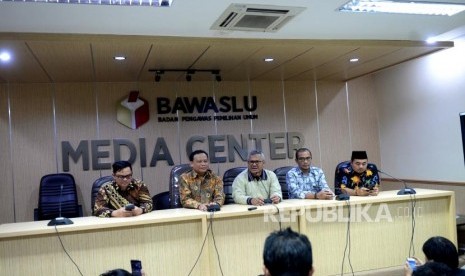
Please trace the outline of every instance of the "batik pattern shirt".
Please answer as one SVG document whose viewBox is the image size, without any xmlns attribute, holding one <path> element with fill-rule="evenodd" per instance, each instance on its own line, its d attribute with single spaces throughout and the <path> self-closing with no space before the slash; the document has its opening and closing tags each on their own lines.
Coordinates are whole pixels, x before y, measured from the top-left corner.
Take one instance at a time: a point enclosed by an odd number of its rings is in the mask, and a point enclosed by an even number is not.
<svg viewBox="0 0 465 276">
<path fill-rule="evenodd" d="M 317 167 L 310 167 L 309 173 L 304 173 L 299 167 L 295 167 L 287 172 L 286 178 L 286 182 L 288 186 L 289 196 L 290 199 L 304 199 L 306 194 L 310 193 L 315 194 L 323 190 L 330 190 L 325 178 L 323 170 Z"/>
<path fill-rule="evenodd" d="M 222 206 L 224 202 L 223 181 L 209 169 L 202 177 L 193 170 L 192 170 L 185 173 L 180 176 L 179 185 L 180 197 L 182 206 L 186 208 L 193 208 L 197 209 L 200 204 L 206 204 L 214 202 Z"/>
<path fill-rule="evenodd" d="M 350 161 L 346 161 L 339 166 L 336 172 L 335 181 L 335 191 L 337 195 L 342 193 L 343 189 L 347 188 L 354 189 L 358 189 L 364 187 L 370 189 L 380 186 L 380 181 L 377 168 L 374 164 L 368 164 L 366 171 L 360 174 L 354 171 L 350 163 Z"/>
<path fill-rule="evenodd" d="M 106 183 L 101 186 L 97 194 L 93 211 L 93 215 L 100 217 L 111 217 L 111 212 L 125 206 L 130 203 L 142 209 L 144 214 L 145 213 L 151 212 L 153 208 L 153 203 L 147 187 L 141 180 L 133 179 L 125 191 L 122 191 L 114 180 Z"/>
</svg>

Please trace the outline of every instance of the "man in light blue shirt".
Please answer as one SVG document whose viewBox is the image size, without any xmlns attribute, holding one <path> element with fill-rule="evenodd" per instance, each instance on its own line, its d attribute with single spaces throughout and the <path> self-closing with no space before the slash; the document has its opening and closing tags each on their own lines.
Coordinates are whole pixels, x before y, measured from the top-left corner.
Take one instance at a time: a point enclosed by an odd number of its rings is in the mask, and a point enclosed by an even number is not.
<svg viewBox="0 0 465 276">
<path fill-rule="evenodd" d="M 320 168 L 311 166 L 312 155 L 309 149 L 305 148 L 301 148 L 296 151 L 295 160 L 298 166 L 289 170 L 286 176 L 286 180 L 288 187 L 290 199 L 327 199 L 325 200 L 333 199 L 334 194 L 327 184 L 324 173 Z"/>
</svg>

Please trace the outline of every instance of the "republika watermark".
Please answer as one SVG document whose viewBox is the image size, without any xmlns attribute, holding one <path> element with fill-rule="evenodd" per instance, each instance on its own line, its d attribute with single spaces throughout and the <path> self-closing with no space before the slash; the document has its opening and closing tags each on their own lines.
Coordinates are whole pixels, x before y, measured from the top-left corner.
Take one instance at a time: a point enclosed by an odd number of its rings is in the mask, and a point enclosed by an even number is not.
<svg viewBox="0 0 465 276">
<path fill-rule="evenodd" d="M 414 215 L 410 207 L 404 207 L 390 208 L 389 204 L 383 203 L 374 205 L 370 203 L 368 204 L 357 204 L 333 206 L 318 206 L 306 209 L 302 208 L 297 208 L 284 212 L 277 212 L 277 210 L 269 209 L 264 214 L 264 222 L 297 222 L 299 217 L 303 217 L 308 222 L 340 222 L 344 223 L 351 222 L 367 222 L 371 223 L 384 222 L 392 222 L 396 219 L 404 219 L 409 218 L 413 215 L 416 217 L 421 217 L 421 207 L 414 208 Z"/>
</svg>

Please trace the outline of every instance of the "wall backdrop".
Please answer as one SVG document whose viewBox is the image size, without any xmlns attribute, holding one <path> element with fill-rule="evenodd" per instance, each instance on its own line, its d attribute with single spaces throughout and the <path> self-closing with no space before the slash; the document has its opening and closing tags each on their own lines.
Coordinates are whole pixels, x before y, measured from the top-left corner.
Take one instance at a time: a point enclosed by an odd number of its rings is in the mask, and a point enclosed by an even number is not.
<svg viewBox="0 0 465 276">
<path fill-rule="evenodd" d="M 270 136 L 278 150 L 271 149 L 279 154 L 286 154 L 286 139 L 282 138 L 282 133 L 301 132 L 305 138 L 304 145 L 313 151 L 313 163 L 325 171 L 328 183 L 333 187 L 334 169 L 338 162 L 349 159 L 351 150 L 367 150 L 371 162 L 380 163 L 377 110 L 372 77 L 366 77 L 348 83 L 313 82 L 189 82 L 129 83 L 102 83 L 6 84 L 0 85 L 0 144 L 3 151 L 0 162 L 4 172 L 0 196 L 0 207 L 4 210 L 0 215 L 0 223 L 26 221 L 33 220 L 33 210 L 38 204 L 39 180 L 44 174 L 63 172 L 62 142 L 67 141 L 75 150 L 82 141 L 87 141 L 90 148 L 92 141 L 111 141 L 99 147 L 99 163 L 112 163 L 114 159 L 114 139 L 124 139 L 132 142 L 136 147 L 137 155 L 133 168 L 135 177 L 142 178 L 147 184 L 152 195 L 168 190 L 169 173 L 172 167 L 164 160 L 157 161 L 155 166 L 149 166 L 154 151 L 160 153 L 156 148 L 157 142 L 162 137 L 175 164 L 187 163 L 186 146 L 188 139 L 194 136 L 205 137 L 205 143 L 194 143 L 194 148 L 209 150 L 207 136 L 219 135 L 220 139 L 214 143 L 220 150 L 216 153 L 217 157 L 228 157 L 228 140 L 220 138 L 230 134 L 242 144 L 241 135 L 247 138 L 251 135 L 260 139 L 246 139 L 248 151 L 256 148 L 258 140 L 267 158 L 265 167 L 269 169 L 295 164 L 293 158 L 275 159 L 270 158 Z M 217 101 L 223 96 L 240 98 L 256 96 L 257 110 L 240 114 L 257 114 L 257 119 L 221 121 L 181 121 L 184 113 L 180 111 L 168 116 L 179 118 L 178 122 L 158 122 L 157 98 L 169 98 L 173 103 L 177 97 L 212 97 Z M 135 131 L 119 123 L 116 119 L 117 104 L 126 98 L 132 90 L 141 91 L 139 95 L 149 103 L 150 120 Z M 90 197 L 91 185 L 98 177 L 111 174 L 111 170 L 92 170 L 92 155 L 89 169 L 84 171 L 82 157 L 76 162 L 69 158 L 69 172 L 75 177 L 78 187 L 79 201 L 83 206 L 85 215 L 91 215 Z M 212 163 L 211 168 L 220 175 L 230 168 L 247 164 L 234 152 L 234 162 Z M 141 166 L 140 138 L 145 138 L 146 167 Z M 129 151 L 124 145 L 121 149 L 121 159 L 129 158 Z M 194 113 L 187 116 L 215 116 L 211 110 L 204 114 Z"/>
</svg>

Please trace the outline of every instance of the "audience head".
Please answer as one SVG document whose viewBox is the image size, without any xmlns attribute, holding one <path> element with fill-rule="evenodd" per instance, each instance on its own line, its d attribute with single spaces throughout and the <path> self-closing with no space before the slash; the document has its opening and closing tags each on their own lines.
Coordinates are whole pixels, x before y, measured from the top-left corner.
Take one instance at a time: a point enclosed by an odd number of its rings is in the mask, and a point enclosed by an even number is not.
<svg viewBox="0 0 465 276">
<path fill-rule="evenodd" d="M 191 166 L 196 173 L 200 175 L 203 175 L 209 168 L 208 153 L 203 150 L 195 150 L 189 155 L 189 159 L 191 162 Z"/>
<path fill-rule="evenodd" d="M 443 237 L 439 236 L 435 236 L 427 240 L 423 245 L 422 249 L 428 261 L 437 262 L 445 264 L 452 269 L 456 269 L 458 266 L 458 253 L 457 249 L 453 243 L 449 240 Z"/>
<path fill-rule="evenodd" d="M 132 180 L 132 167 L 130 162 L 126 161 L 117 161 L 112 165 L 113 171 L 113 176 L 116 183 L 119 187 L 123 191 L 127 189 Z"/>
<path fill-rule="evenodd" d="M 312 250 L 310 242 L 306 236 L 293 231 L 289 227 L 287 229 L 271 233 L 266 239 L 263 253 L 264 265 L 264 271 L 266 276 L 307 276 L 313 274 L 313 267 Z"/>
<path fill-rule="evenodd" d="M 418 265 L 414 271 L 413 270 L 412 276 L 451 276 L 453 272 L 453 271 L 450 267 L 443 263 L 435 262 L 427 262 L 423 265 L 419 266 Z"/>
<path fill-rule="evenodd" d="M 249 153 L 248 158 L 248 169 L 251 174 L 255 176 L 259 176 L 262 174 L 265 161 L 265 158 L 264 153 L 258 150 L 253 150 Z"/>
<path fill-rule="evenodd" d="M 366 151 L 353 151 L 351 157 L 351 165 L 354 171 L 358 173 L 362 173 L 366 171 L 367 170 L 368 160 L 367 154 Z"/>
<path fill-rule="evenodd" d="M 311 151 L 307 148 L 301 148 L 297 150 L 295 154 L 295 160 L 297 164 L 301 171 L 306 172 L 307 172 L 310 170 L 312 159 L 312 155 Z"/>
<path fill-rule="evenodd" d="M 113 269 L 115 270 L 111 270 L 104 273 L 100 274 L 100 276 L 132 276 L 132 273 L 129 272 L 123 269 Z"/>
</svg>

